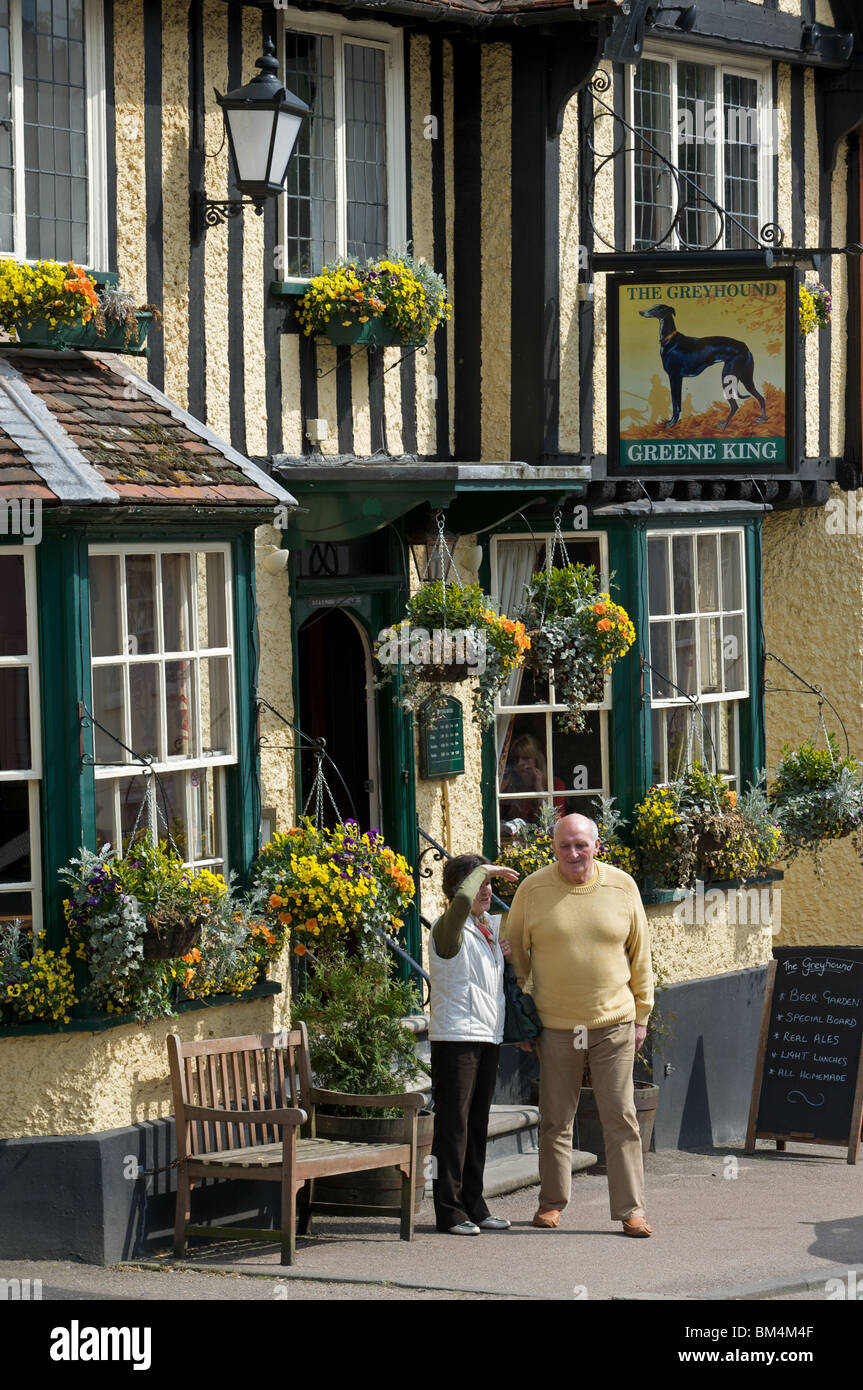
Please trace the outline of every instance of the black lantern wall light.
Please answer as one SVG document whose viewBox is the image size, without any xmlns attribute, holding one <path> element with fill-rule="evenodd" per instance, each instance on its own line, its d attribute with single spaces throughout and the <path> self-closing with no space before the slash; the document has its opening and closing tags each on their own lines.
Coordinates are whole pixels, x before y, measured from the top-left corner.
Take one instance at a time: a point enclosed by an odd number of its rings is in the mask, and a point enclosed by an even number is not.
<svg viewBox="0 0 863 1390">
<path fill-rule="evenodd" d="M 193 240 L 199 241 L 209 227 L 218 225 L 239 214 L 244 206 L 253 206 L 260 216 L 267 198 L 281 193 L 303 120 L 310 114 L 310 107 L 283 86 L 279 77 L 279 65 L 272 40 L 266 38 L 263 55 L 254 65 L 261 70 L 248 84 L 224 95 L 215 93 L 224 115 L 235 186 L 241 196 L 234 199 L 208 200 L 201 190 L 192 190 L 190 214 Z"/>
</svg>

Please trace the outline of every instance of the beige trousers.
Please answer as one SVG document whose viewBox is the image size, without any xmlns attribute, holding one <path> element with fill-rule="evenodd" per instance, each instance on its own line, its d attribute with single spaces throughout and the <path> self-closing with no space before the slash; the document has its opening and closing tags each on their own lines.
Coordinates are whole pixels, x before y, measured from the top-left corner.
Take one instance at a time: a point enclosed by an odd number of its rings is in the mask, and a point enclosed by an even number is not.
<svg viewBox="0 0 863 1390">
<path fill-rule="evenodd" d="M 623 1220 L 635 1215 L 644 1215 L 644 1178 L 642 1152 L 634 1101 L 633 1068 L 635 1049 L 635 1024 L 630 1022 L 587 1031 L 588 1049 L 574 1047 L 574 1031 L 545 1028 L 536 1041 L 540 1062 L 540 1132 L 539 1137 L 540 1209 L 563 1209 L 571 1196 L 571 1162 L 573 1123 L 579 1096 L 585 1060 L 587 1056 L 605 1142 L 611 1220 Z"/>
</svg>

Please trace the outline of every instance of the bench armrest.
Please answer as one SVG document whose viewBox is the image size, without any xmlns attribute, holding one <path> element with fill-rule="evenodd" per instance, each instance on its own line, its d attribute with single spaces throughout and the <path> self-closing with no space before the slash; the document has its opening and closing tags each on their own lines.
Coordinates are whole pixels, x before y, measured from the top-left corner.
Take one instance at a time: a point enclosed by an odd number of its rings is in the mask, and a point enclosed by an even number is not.
<svg viewBox="0 0 863 1390">
<path fill-rule="evenodd" d="M 425 1105 L 425 1094 L 413 1092 L 383 1095 L 357 1095 L 325 1090 L 313 1087 L 310 1092 L 310 1099 L 313 1104 L 339 1105 L 347 1107 L 368 1108 L 400 1108 L 408 1111 L 413 1110 L 419 1111 Z"/>
<path fill-rule="evenodd" d="M 308 1116 L 304 1109 L 237 1110 L 205 1108 L 186 1105 L 183 1109 L 183 1119 L 187 1121 L 221 1122 L 245 1125 L 253 1124 L 290 1125 L 298 1126 L 306 1123 Z"/>
</svg>

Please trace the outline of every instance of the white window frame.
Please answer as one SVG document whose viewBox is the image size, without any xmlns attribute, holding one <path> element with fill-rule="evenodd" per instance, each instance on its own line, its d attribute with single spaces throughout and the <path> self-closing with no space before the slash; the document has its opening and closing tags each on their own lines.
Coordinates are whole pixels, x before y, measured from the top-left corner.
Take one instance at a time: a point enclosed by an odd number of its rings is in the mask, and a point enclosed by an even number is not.
<svg viewBox="0 0 863 1390">
<path fill-rule="evenodd" d="M 41 828 L 39 795 L 42 778 L 42 759 L 36 570 L 34 545 L 0 547 L 0 556 L 24 556 L 27 654 L 0 657 L 0 669 L 21 668 L 29 670 L 29 702 L 31 749 L 31 767 L 26 770 L 0 770 L 0 782 L 16 783 L 27 782 L 30 837 L 31 880 L 5 884 L 0 885 L 0 916 L 10 915 L 3 912 L 3 900 L 8 894 L 29 893 L 31 898 L 32 926 L 34 939 L 42 927 L 42 879 Z"/>
<path fill-rule="evenodd" d="M 167 554 L 221 553 L 224 557 L 226 580 L 225 591 L 227 647 L 199 647 L 197 588 L 196 566 L 191 563 L 192 592 L 190 596 L 191 644 L 184 652 L 168 652 L 164 646 L 161 565 L 156 563 L 154 600 L 158 651 L 133 655 L 129 650 L 125 563 L 119 566 L 120 653 L 90 658 L 91 672 L 100 667 L 123 666 L 124 711 L 123 742 L 131 747 L 129 672 L 132 665 L 157 664 L 164 668 L 166 662 L 184 659 L 199 660 L 205 657 L 228 658 L 228 675 L 230 752 L 213 756 L 202 751 L 199 678 L 191 682 L 196 712 L 196 747 L 192 756 L 173 756 L 167 753 L 167 710 L 165 700 L 160 698 L 160 745 L 166 752 L 165 760 L 155 760 L 149 765 L 161 776 L 232 766 L 238 763 L 236 692 L 236 656 L 233 621 L 234 603 L 234 578 L 230 543 L 224 542 L 179 542 L 154 545 L 149 543 L 98 543 L 88 547 L 88 558 L 109 555 L 124 561 L 126 556 L 137 554 L 158 557 Z M 219 841 L 225 852 L 221 855 L 185 860 L 191 867 L 216 867 L 228 877 L 229 868 L 225 777 L 221 775 L 214 784 L 214 798 L 217 804 Z M 115 833 L 121 825 L 121 809 L 118 802 L 120 783 L 130 777 L 143 775 L 140 763 L 122 762 L 95 766 L 95 780 L 114 782 L 113 815 Z M 184 791 L 185 826 L 193 824 L 191 783 L 187 779 Z"/>
<path fill-rule="evenodd" d="M 573 791 L 554 789 L 553 717 L 566 711 L 567 705 L 559 703 L 532 703 L 510 706 L 501 704 L 499 695 L 495 700 L 495 714 L 514 718 L 520 714 L 542 714 L 545 720 L 545 752 L 550 784 L 544 792 L 531 793 L 523 792 L 513 796 L 513 800 L 535 800 L 540 804 L 553 805 L 555 797 L 574 796 L 596 798 L 609 795 L 610 784 L 609 761 L 609 716 L 612 706 L 610 677 L 605 677 L 603 701 L 584 706 L 587 712 L 597 712 L 599 716 L 601 776 L 602 785 Z M 492 537 L 490 555 L 492 597 L 498 598 L 498 550 L 500 545 L 512 541 L 532 541 L 540 548 L 544 543 L 547 554 L 554 535 L 554 531 L 508 532 Z M 564 533 L 564 543 L 575 552 L 569 557 L 579 564 L 577 549 L 582 541 L 598 541 L 600 553 L 599 576 L 603 591 L 609 586 L 608 537 L 605 531 L 579 530 Z M 500 793 L 499 754 L 495 746 L 495 781 L 494 790 L 498 824 L 498 840 L 507 795 Z"/>
<path fill-rule="evenodd" d="M 379 22 L 350 23 L 334 14 L 281 10 L 282 25 L 279 36 L 280 63 L 284 60 L 285 34 L 287 30 L 330 37 L 334 39 L 336 197 L 337 255 L 347 255 L 347 206 L 344 115 L 344 43 L 372 47 L 385 52 L 386 88 L 388 250 L 401 251 L 407 250 L 405 115 L 404 86 L 404 52 L 403 33 L 400 28 Z M 280 199 L 280 224 L 282 245 L 287 246 L 288 235 L 287 192 Z M 286 283 L 305 284 L 309 277 L 289 274 L 286 269 L 282 274 Z"/>
<path fill-rule="evenodd" d="M 722 138 L 716 141 L 715 201 L 724 208 L 725 172 L 725 127 L 723 89 L 723 76 L 738 76 L 758 82 L 759 131 L 766 127 L 766 117 L 772 109 L 772 68 L 770 63 L 743 59 L 718 52 L 669 43 L 660 45 L 645 44 L 642 61 L 666 62 L 671 68 L 670 98 L 672 118 L 671 140 L 673 145 L 672 164 L 679 171 L 678 116 L 678 85 L 677 64 L 681 61 L 712 67 L 714 71 L 714 109 L 722 110 Z M 774 219 L 774 156 L 777 152 L 768 143 L 759 140 L 759 176 L 758 229 Z M 627 245 L 631 251 L 635 246 L 635 155 L 639 142 L 633 139 L 626 161 L 627 199 Z M 635 66 L 629 65 L 626 71 L 626 119 L 634 127 L 634 103 Z M 663 243 L 663 250 L 681 250 L 676 232 Z M 716 247 L 717 251 L 725 247 L 725 232 Z M 688 185 L 683 183 L 680 191 L 684 201 Z"/>
<path fill-rule="evenodd" d="M 735 765 L 724 779 L 741 785 L 739 718 L 741 705 L 751 698 L 751 683 L 749 667 L 749 596 L 747 582 L 745 528 L 738 526 L 651 529 L 646 532 L 646 540 L 684 538 L 732 535 L 738 537 L 742 605 L 740 609 L 719 608 L 702 612 L 654 614 L 650 610 L 649 587 L 647 580 L 648 557 L 645 550 L 645 579 L 647 598 L 648 636 L 649 684 L 651 720 L 654 711 L 691 707 L 693 702 L 688 696 L 678 694 L 662 698 L 653 698 L 653 654 L 652 627 L 659 622 L 693 622 L 695 629 L 695 665 L 698 707 L 725 704 L 732 706 L 735 720 L 734 744 L 735 748 Z M 701 650 L 698 625 L 702 618 L 723 618 L 737 615 L 742 616 L 744 684 L 738 690 L 701 693 Z M 669 600 L 673 601 L 673 575 L 671 571 L 671 561 L 666 559 Z M 720 604 L 722 599 L 722 571 L 720 550 L 718 577 Z M 697 561 L 693 576 L 694 592 L 697 585 Z M 724 638 L 724 629 L 720 626 L 720 646 Z M 703 726 L 699 733 L 704 742 Z"/>
<path fill-rule="evenodd" d="M 107 136 L 104 8 L 102 0 L 84 0 L 85 103 L 87 126 L 87 162 L 88 252 L 85 265 L 90 269 L 108 270 L 107 187 Z M 23 48 L 21 16 L 21 0 L 10 0 L 10 52 L 12 72 L 13 176 L 14 199 L 13 222 L 14 249 L 0 254 L 22 261 L 34 260 L 26 256 L 26 221 L 24 141 Z"/>
</svg>

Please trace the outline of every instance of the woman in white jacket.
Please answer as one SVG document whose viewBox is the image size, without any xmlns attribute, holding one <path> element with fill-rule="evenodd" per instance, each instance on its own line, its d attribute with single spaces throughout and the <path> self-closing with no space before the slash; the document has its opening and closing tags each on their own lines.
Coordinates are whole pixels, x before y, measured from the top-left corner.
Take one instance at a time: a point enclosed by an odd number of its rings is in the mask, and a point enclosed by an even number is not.
<svg viewBox="0 0 863 1390">
<path fill-rule="evenodd" d="M 517 883 L 519 877 L 513 870 L 491 864 L 482 855 L 460 855 L 446 862 L 442 888 L 451 905 L 432 929 L 429 951 L 431 990 L 429 1030 L 435 1122 L 433 1149 L 433 1189 L 437 1231 L 460 1235 L 479 1235 L 482 1230 L 506 1230 L 510 1221 L 491 1216 L 482 1195 L 489 1114 L 495 1084 L 504 1023 L 503 953 L 495 924 L 489 916 L 492 876 Z"/>
</svg>

